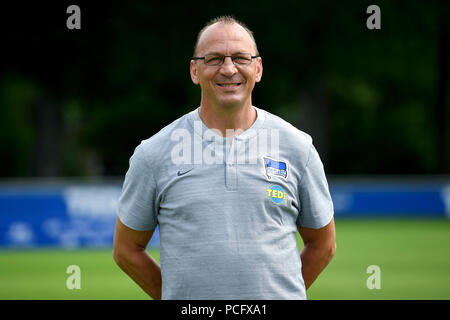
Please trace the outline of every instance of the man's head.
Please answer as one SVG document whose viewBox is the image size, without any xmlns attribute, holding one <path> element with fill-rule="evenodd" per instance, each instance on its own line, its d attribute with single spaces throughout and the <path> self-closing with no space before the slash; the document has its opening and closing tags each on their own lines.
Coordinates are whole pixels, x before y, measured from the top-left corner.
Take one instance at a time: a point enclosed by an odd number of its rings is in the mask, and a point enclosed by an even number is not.
<svg viewBox="0 0 450 320">
<path fill-rule="evenodd" d="M 241 26 L 249 35 L 252 41 L 255 48 L 255 51 L 256 55 L 260 55 L 259 54 L 254 36 L 252 31 L 242 22 L 238 20 L 231 16 L 220 16 L 211 20 L 205 24 L 205 25 L 200 31 L 197 36 L 197 39 L 194 47 L 194 51 L 193 56 L 198 56 L 197 47 L 198 49 L 199 41 L 200 39 L 205 30 L 211 26 L 217 23 L 227 24 L 229 25 L 233 24 L 237 24 Z"/>
<path fill-rule="evenodd" d="M 252 32 L 242 23 L 231 17 L 226 16 L 211 20 L 199 33 L 194 51 L 194 56 L 197 60 L 191 60 L 190 67 L 191 77 L 193 82 L 200 85 L 202 92 L 202 105 L 214 105 L 220 107 L 236 107 L 248 104 L 251 106 L 251 93 L 254 87 L 255 83 L 260 81 L 262 74 L 262 63 Z M 204 57 L 212 57 L 223 64 L 217 65 L 208 62 Z M 251 59 L 248 61 L 244 60 L 247 56 Z M 233 56 L 224 58 L 223 56 Z"/>
</svg>

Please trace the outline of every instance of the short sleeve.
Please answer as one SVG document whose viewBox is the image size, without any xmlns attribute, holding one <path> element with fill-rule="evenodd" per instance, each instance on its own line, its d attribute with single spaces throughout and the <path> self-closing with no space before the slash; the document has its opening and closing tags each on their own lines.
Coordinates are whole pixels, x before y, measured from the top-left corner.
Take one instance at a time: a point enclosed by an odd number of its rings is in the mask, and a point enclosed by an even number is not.
<svg viewBox="0 0 450 320">
<path fill-rule="evenodd" d="M 153 173 L 147 164 L 143 148 L 141 143 L 135 150 L 129 162 L 130 164 L 123 183 L 122 192 L 119 201 L 117 214 L 122 223 L 132 229 L 142 231 L 155 229 L 157 225 L 157 214 L 155 206 L 156 190 L 156 185 Z"/>
<path fill-rule="evenodd" d="M 297 225 L 309 228 L 318 229 L 327 225 L 331 220 L 334 214 L 334 210 L 322 162 L 316 150 L 313 145 L 311 145 L 307 162 L 302 176 L 300 182 L 299 190 L 300 208 L 300 212 L 297 221 Z"/>
</svg>

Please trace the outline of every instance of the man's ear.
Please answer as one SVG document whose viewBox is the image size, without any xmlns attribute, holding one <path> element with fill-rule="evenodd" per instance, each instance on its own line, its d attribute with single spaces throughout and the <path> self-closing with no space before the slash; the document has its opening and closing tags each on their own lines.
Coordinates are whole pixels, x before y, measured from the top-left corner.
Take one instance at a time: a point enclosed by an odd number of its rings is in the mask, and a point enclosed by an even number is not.
<svg viewBox="0 0 450 320">
<path fill-rule="evenodd" d="M 191 78 L 194 84 L 198 85 L 200 81 L 199 81 L 197 65 L 195 61 L 193 60 L 191 60 L 190 63 L 190 72 Z"/>
<path fill-rule="evenodd" d="M 257 67 L 256 65 L 257 71 L 255 81 L 257 82 L 261 82 L 260 81 L 262 77 L 263 70 L 262 59 L 260 56 L 257 61 Z"/>
</svg>

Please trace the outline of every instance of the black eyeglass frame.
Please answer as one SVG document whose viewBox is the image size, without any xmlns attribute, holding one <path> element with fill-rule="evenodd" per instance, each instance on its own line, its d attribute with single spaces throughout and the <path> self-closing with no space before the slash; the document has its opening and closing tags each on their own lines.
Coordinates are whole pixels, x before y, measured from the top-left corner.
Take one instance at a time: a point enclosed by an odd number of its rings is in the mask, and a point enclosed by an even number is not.
<svg viewBox="0 0 450 320">
<path fill-rule="evenodd" d="M 223 65 L 224 62 L 226 57 L 230 57 L 234 65 L 234 59 L 235 59 L 239 58 L 239 54 L 231 55 L 217 55 L 219 54 L 215 55 L 219 57 L 221 56 L 222 57 L 222 61 L 220 64 L 214 65 L 209 65 L 205 63 L 205 65 L 212 66 L 219 66 Z M 250 65 L 253 60 L 254 59 L 260 57 L 260 55 L 256 55 L 254 56 L 250 56 L 251 60 L 252 61 L 247 64 L 237 64 L 240 65 Z M 191 60 L 202 60 L 204 61 L 207 55 L 206 56 L 198 57 L 192 57 Z"/>
</svg>

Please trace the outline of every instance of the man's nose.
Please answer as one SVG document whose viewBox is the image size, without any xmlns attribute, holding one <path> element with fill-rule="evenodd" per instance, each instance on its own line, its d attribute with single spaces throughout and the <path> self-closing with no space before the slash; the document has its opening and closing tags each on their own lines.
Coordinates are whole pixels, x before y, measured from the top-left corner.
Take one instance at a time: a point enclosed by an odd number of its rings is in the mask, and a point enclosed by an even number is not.
<svg viewBox="0 0 450 320">
<path fill-rule="evenodd" d="M 223 75 L 229 76 L 235 74 L 237 71 L 237 69 L 233 62 L 231 57 L 225 57 L 222 65 L 220 70 Z"/>
</svg>

